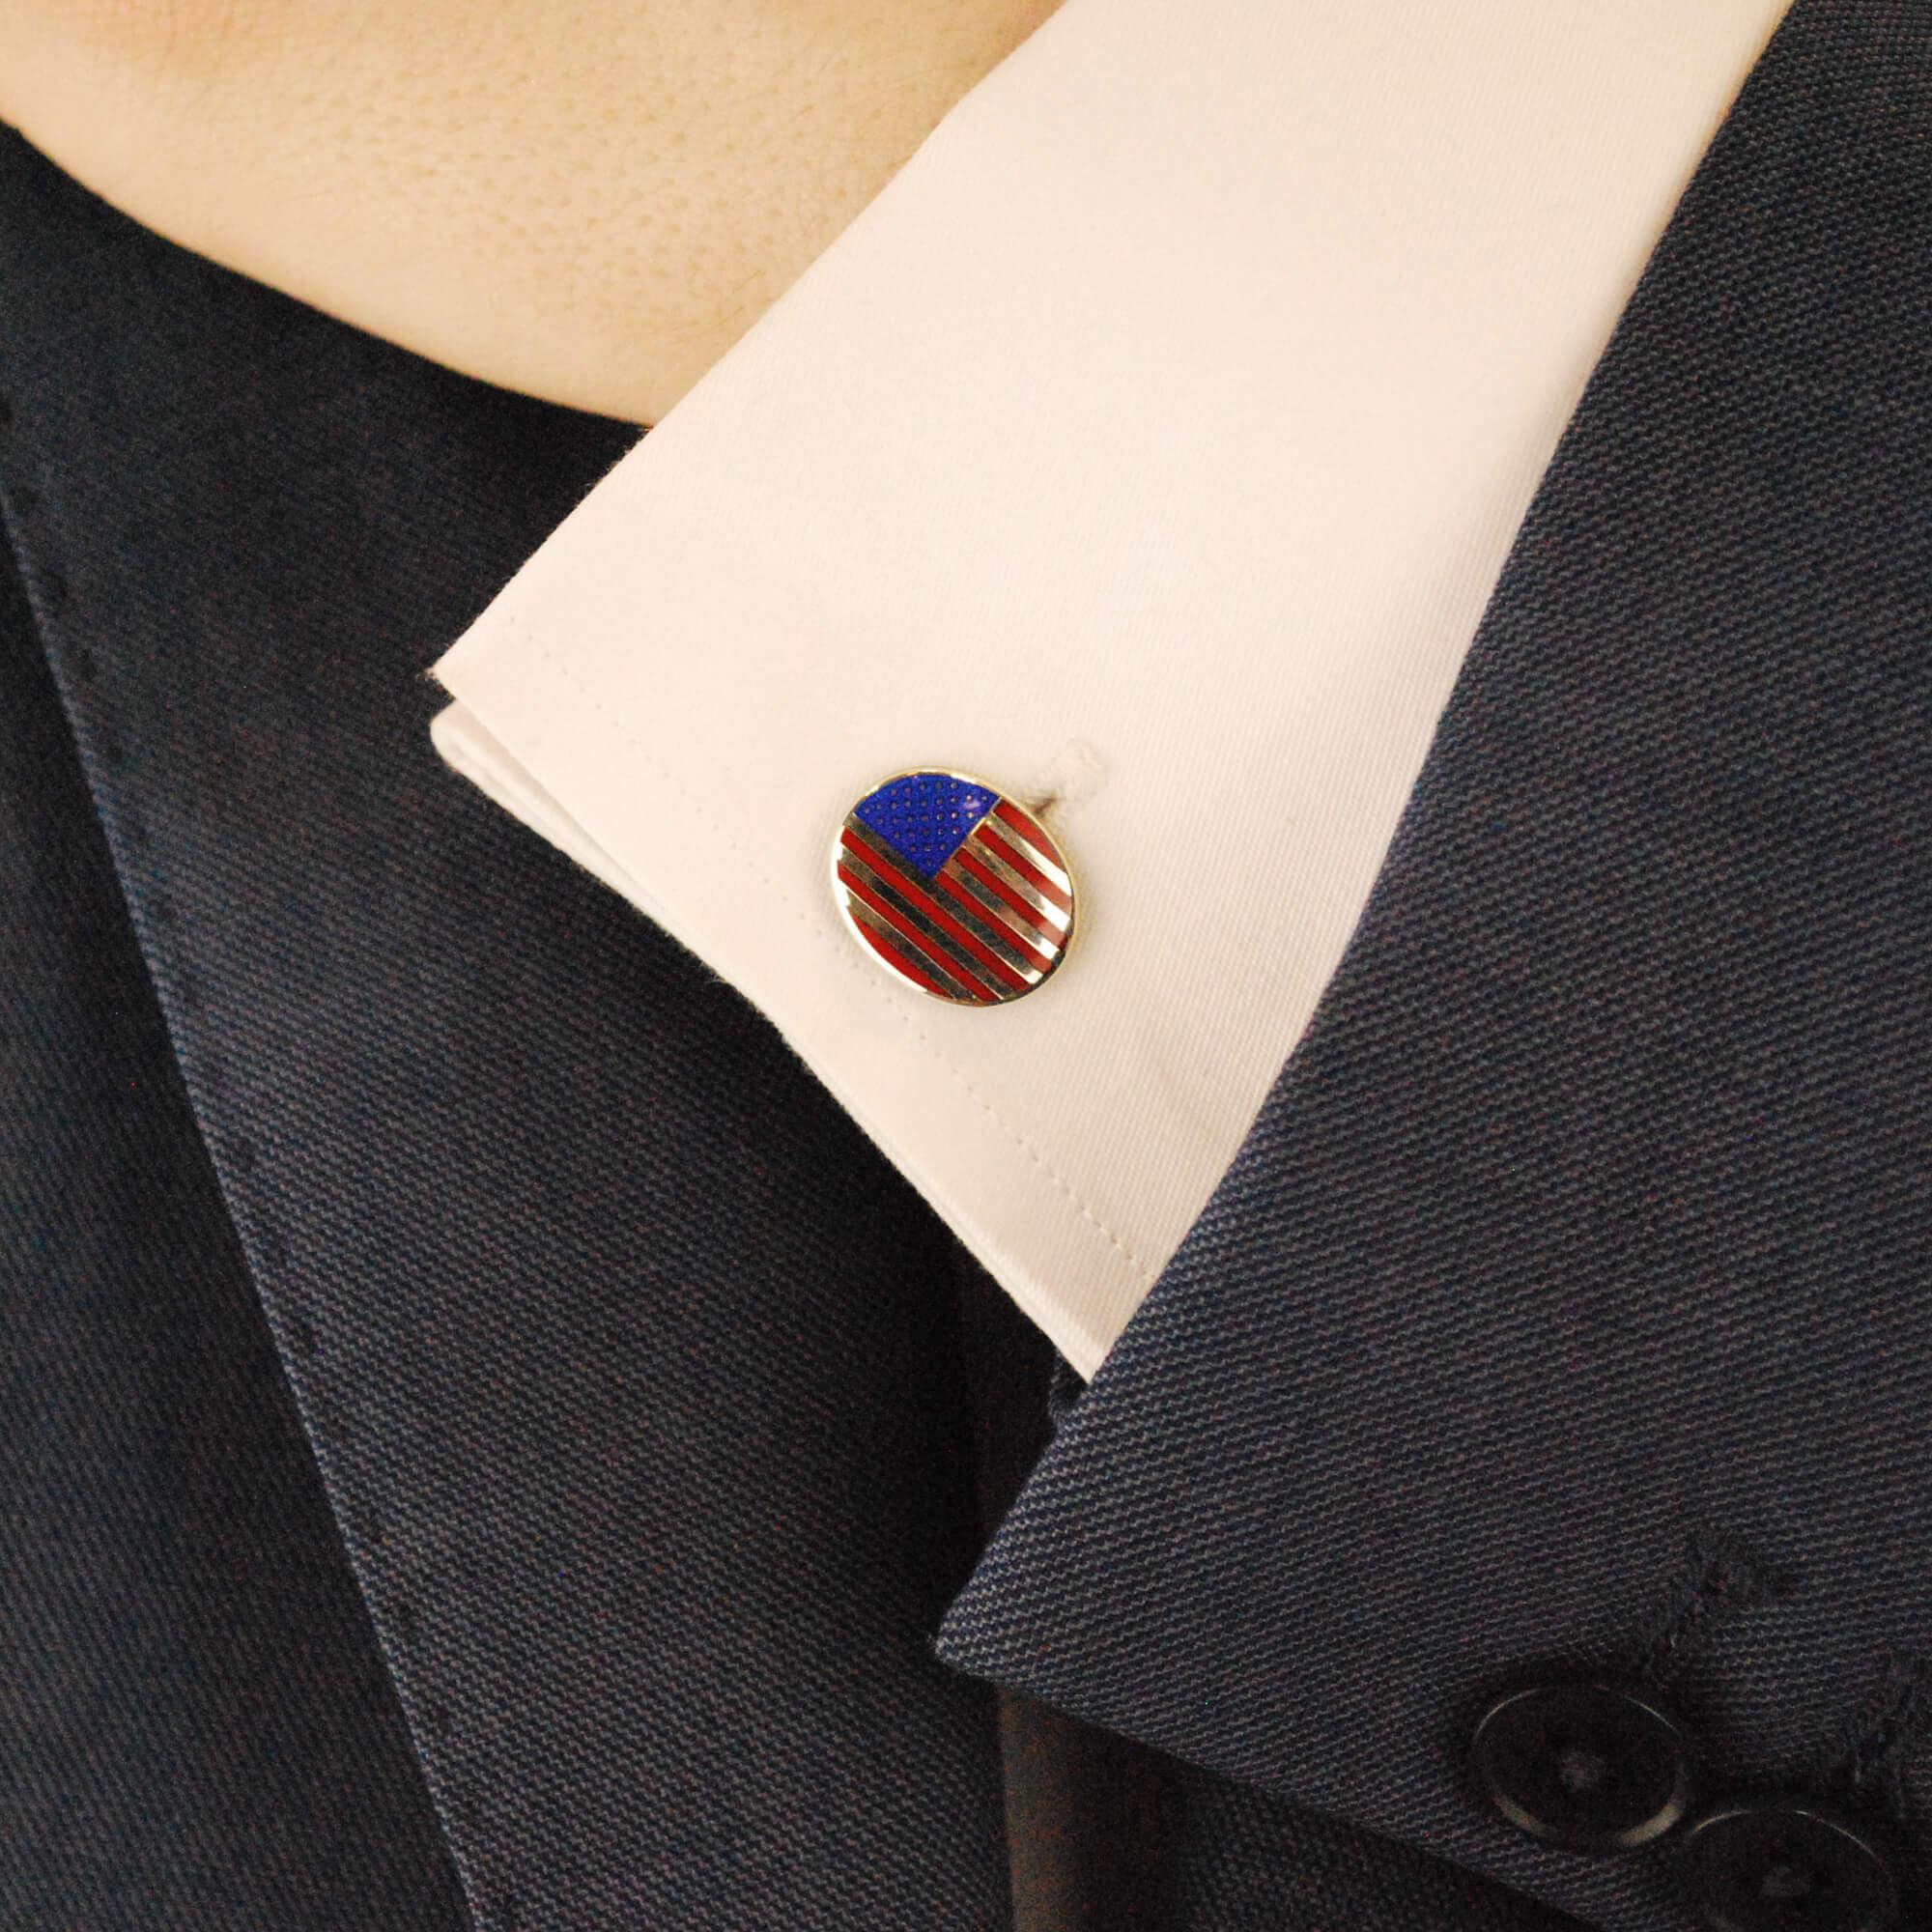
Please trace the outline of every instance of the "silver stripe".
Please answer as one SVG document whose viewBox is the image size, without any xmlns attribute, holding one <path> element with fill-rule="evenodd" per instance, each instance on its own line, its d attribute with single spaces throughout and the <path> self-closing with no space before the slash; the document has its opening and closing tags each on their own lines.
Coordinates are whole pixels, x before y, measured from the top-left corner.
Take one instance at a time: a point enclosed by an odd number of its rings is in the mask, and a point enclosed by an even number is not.
<svg viewBox="0 0 1932 1932">
<path fill-rule="evenodd" d="M 899 932 L 855 895 L 848 893 L 844 895 L 844 911 L 859 924 L 873 932 L 895 951 L 907 956 L 918 969 L 943 987 L 949 995 L 962 1003 L 984 1004 L 983 999 L 956 981 L 952 977 L 928 959 Z"/>
<path fill-rule="evenodd" d="M 982 923 L 993 923 L 1004 935 L 1018 934 L 1041 955 L 1050 961 L 1056 958 L 1061 949 L 1060 942 L 1050 934 L 1039 935 L 1018 931 L 1017 915 L 987 887 L 963 867 L 950 875 L 961 891 L 971 895 L 978 905 L 985 910 L 979 915 Z"/>
<path fill-rule="evenodd" d="M 848 816 L 843 829 L 865 848 L 875 868 L 882 865 L 918 872 L 918 868 L 898 855 L 881 838 L 855 816 Z"/>
<path fill-rule="evenodd" d="M 1020 934 L 1012 922 L 1012 914 L 966 873 L 956 872 L 950 875 L 973 900 L 965 904 L 944 894 L 952 910 L 1027 979 L 1030 986 L 1045 976 L 1046 969 L 1036 962 L 1035 952 L 1051 963 L 1059 950 L 1049 942 L 1036 942 L 1030 934 Z M 1034 949 L 1027 952 L 1021 942 Z"/>
<path fill-rule="evenodd" d="M 980 824 L 989 826 L 1009 842 L 1070 898 L 1072 895 L 1071 877 L 1055 858 L 1040 848 L 1037 836 L 1031 832 L 1022 833 L 994 811 L 989 811 Z"/>
<path fill-rule="evenodd" d="M 975 981 L 985 985 L 996 998 L 1012 991 L 988 968 L 919 907 L 913 904 L 889 877 L 882 876 L 872 864 L 848 849 L 840 849 L 839 862 L 889 902 L 930 945 L 940 950 L 945 959 L 955 964 L 959 974 L 970 974 Z"/>
<path fill-rule="evenodd" d="M 1007 923 L 998 923 L 992 931 L 980 930 L 982 941 L 1032 985 L 1044 976 L 1043 970 L 1013 945 Z M 860 822 L 848 821 L 847 829 L 871 857 L 870 870 L 876 873 L 881 866 L 903 863 L 894 860 L 881 840 Z M 970 927 L 979 930 L 987 923 L 970 917 L 965 908 L 954 905 L 949 908 Z M 947 896 L 935 879 L 928 890 L 943 901 Z M 847 848 L 841 847 L 840 859 L 849 862 L 855 855 Z M 1042 952 L 1052 950 L 1042 946 Z M 981 966 L 979 971 L 991 971 Z"/>
<path fill-rule="evenodd" d="M 1007 862 L 978 839 L 968 841 L 976 858 L 1008 884 L 1064 938 L 1070 923 L 1070 916 L 1044 896 Z"/>
</svg>

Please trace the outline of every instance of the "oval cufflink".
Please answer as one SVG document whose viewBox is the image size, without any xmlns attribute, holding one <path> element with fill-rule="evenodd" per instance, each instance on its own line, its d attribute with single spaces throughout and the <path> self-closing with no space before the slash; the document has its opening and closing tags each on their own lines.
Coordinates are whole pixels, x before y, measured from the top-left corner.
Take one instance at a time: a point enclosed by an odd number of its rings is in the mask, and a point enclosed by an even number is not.
<svg viewBox="0 0 1932 1932">
<path fill-rule="evenodd" d="M 1032 811 L 983 780 L 946 768 L 923 767 L 895 774 L 867 792 L 848 812 L 833 843 L 831 885 L 844 923 L 869 956 L 900 981 L 951 1004 L 979 1007 L 1005 1004 L 1038 988 L 1064 961 L 1075 928 L 1076 895 L 1071 870 L 1057 842 Z"/>
</svg>

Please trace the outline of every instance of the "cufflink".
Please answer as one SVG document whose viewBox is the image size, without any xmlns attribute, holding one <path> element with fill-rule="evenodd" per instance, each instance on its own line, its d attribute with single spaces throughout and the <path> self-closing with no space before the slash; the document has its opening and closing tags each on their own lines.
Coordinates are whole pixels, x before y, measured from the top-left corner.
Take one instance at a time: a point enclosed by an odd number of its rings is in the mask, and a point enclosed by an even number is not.
<svg viewBox="0 0 1932 1932">
<path fill-rule="evenodd" d="M 957 1006 L 992 1006 L 1019 998 L 1047 980 L 1065 956 L 1074 930 L 1075 894 L 1070 870 L 1055 840 L 1031 811 L 981 779 L 943 768 L 916 768 L 890 777 L 865 794 L 846 815 L 832 847 L 832 888 L 844 923 L 869 956 L 903 983 Z"/>
</svg>

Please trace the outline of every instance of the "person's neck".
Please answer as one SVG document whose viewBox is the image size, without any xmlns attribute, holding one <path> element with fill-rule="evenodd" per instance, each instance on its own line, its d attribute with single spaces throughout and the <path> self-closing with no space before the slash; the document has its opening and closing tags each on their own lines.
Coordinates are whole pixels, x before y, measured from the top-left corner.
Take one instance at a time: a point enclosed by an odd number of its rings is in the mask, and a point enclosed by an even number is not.
<svg viewBox="0 0 1932 1932">
<path fill-rule="evenodd" d="M 560 11 L 552 0 L 346 0 L 306 8 L 272 0 L 126 0 L 85 8 L 67 0 L 22 0 L 0 8 L 0 112 L 76 177 L 162 236 L 463 372 L 566 404 L 651 424 L 697 380 L 879 191 L 954 103 L 1051 14 L 1060 0 L 580 0 Z"/>
<path fill-rule="evenodd" d="M 667 46 L 675 128 L 665 202 L 639 214 L 670 264 L 665 287 L 678 313 L 665 318 L 649 384 L 652 421 L 702 374 L 871 200 L 958 100 L 1056 9 L 1061 0 L 829 0 L 803 9 L 750 0 L 759 32 L 733 37 L 720 33 L 717 0 L 674 0 L 694 28 L 689 41 Z M 708 156 L 690 192 L 676 177 L 676 156 Z"/>
</svg>

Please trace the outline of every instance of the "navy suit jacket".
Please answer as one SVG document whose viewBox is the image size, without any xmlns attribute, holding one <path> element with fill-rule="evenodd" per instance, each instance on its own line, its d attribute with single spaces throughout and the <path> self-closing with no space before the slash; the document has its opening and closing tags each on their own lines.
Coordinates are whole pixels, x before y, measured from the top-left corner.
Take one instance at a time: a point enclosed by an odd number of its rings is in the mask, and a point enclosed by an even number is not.
<svg viewBox="0 0 1932 1932">
<path fill-rule="evenodd" d="M 1680 204 L 1534 499 L 1349 953 L 1234 1167 L 1091 1388 L 1071 1391 L 944 1228 L 731 987 L 439 765 L 424 670 L 638 432 L 472 384 L 192 257 L 112 212 L 11 135 L 0 148 L 0 1924 L 63 1932 L 1140 1926 L 1657 1931 L 1707 1921 L 1816 1932 L 1881 1868 L 1908 1918 L 1932 1897 L 1932 13 L 1918 0 L 1798 0 Z M 1684 1818 L 1593 1857 L 1513 1823 L 1469 1741 L 1498 1699 L 1568 1683 L 1665 1712 L 1683 1750 Z M 1833 1820 L 1865 1864 L 1807 1866 L 1792 1812 Z M 1596 1774 L 1557 1738 L 1546 1771 L 1574 1800 Z M 1782 1817 L 1777 1846 L 1722 1822 Z"/>
</svg>

